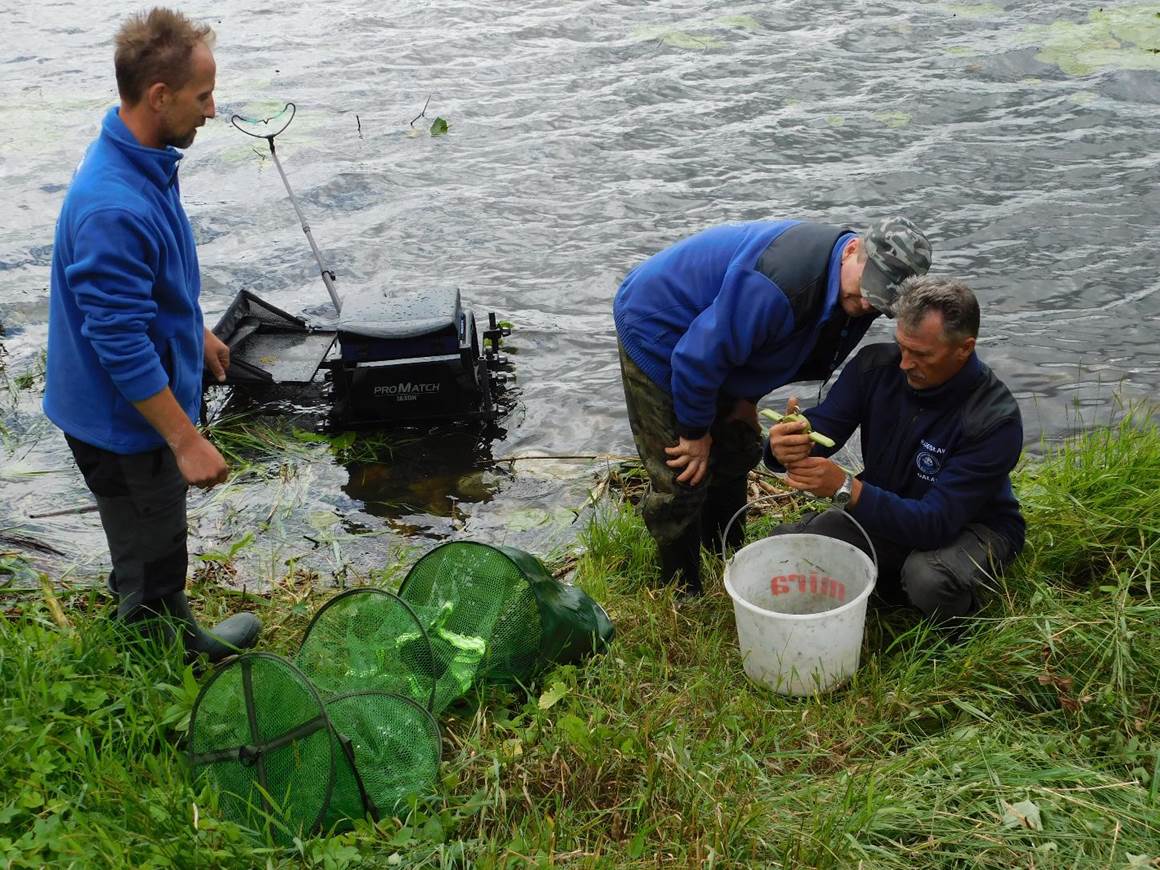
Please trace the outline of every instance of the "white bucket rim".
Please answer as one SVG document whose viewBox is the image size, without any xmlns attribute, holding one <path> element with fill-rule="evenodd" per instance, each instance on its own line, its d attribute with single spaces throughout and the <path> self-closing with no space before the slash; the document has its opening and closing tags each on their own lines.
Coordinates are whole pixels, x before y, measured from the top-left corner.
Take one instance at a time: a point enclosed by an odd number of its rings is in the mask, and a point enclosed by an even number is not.
<svg viewBox="0 0 1160 870">
<path fill-rule="evenodd" d="M 874 563 L 866 553 L 854 545 L 833 537 L 808 533 L 795 533 L 786 535 L 768 536 L 746 546 L 753 546 L 780 537 L 812 538 L 832 544 L 836 543 L 844 545 L 855 551 L 869 566 L 870 582 L 856 597 L 837 607 L 810 614 L 795 614 L 765 609 L 749 602 L 738 592 L 730 581 L 729 570 L 737 556 L 746 548 L 737 551 L 726 564 L 723 574 L 724 586 L 732 601 L 754 614 L 793 621 L 808 621 L 831 617 L 857 607 L 867 599 L 877 585 L 877 573 Z"/>
</svg>

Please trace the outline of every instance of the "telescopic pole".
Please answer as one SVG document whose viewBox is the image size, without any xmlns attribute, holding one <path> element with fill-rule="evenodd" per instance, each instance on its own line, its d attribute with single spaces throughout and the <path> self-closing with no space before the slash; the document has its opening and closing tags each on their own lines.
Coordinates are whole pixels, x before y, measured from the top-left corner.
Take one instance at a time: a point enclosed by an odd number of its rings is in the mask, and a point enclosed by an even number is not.
<svg viewBox="0 0 1160 870">
<path fill-rule="evenodd" d="M 314 239 L 310 228 L 298 204 L 286 174 L 277 155 L 274 139 L 288 127 L 296 113 L 295 103 L 288 103 L 275 118 L 260 121 L 264 124 L 269 124 L 273 120 L 277 120 L 289 110 L 289 117 L 276 132 L 269 134 L 251 132 L 238 122 L 243 121 L 252 124 L 256 122 L 236 114 L 231 116 L 230 123 L 238 130 L 252 137 L 266 140 L 273 160 L 289 195 L 290 200 L 299 219 L 302 229 L 308 240 L 322 278 L 336 312 L 341 314 L 341 300 L 334 285 L 335 276 L 333 272 L 327 269 L 323 263 L 320 251 Z"/>
<path fill-rule="evenodd" d="M 341 301 L 334 285 L 334 275 L 324 266 L 319 249 L 313 237 L 310 227 L 303 214 L 297 202 L 290 184 L 277 155 L 274 142 L 274 136 L 266 136 L 269 146 L 271 155 L 289 195 L 290 200 L 297 214 L 303 231 L 307 238 L 319 268 L 321 276 L 337 313 L 341 313 Z"/>
</svg>

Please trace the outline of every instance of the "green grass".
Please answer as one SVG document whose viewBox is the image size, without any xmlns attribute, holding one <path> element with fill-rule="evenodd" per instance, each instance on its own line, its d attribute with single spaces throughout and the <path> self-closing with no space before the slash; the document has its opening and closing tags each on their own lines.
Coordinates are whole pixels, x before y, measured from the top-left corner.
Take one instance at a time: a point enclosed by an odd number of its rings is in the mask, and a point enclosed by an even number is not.
<svg viewBox="0 0 1160 870">
<path fill-rule="evenodd" d="M 245 412 L 216 417 L 207 430 L 211 440 L 234 469 L 245 471 L 272 464 L 277 467 L 289 462 L 307 462 L 316 460 L 319 454 L 331 451 L 338 462 L 390 461 L 395 447 L 419 440 L 417 436 L 397 437 L 383 431 L 346 431 L 329 435 L 303 428 L 282 418 L 251 412 Z"/>
<path fill-rule="evenodd" d="M 105 617 L 109 603 L 99 591 L 61 592 L 58 613 L 43 594 L 6 595 L 0 629 L 0 866 L 430 866 L 572 866 L 1007 867 L 1160 867 L 1160 606 L 1154 585 L 1160 565 L 1160 429 L 1140 407 L 1119 424 L 1082 435 L 1020 470 L 1017 483 L 1029 524 L 1028 548 L 965 634 L 952 640 L 903 611 L 871 611 L 862 667 L 849 685 L 823 698 L 790 700 L 749 684 L 741 669 L 730 603 L 719 585 L 719 562 L 706 555 L 710 594 L 690 606 L 676 607 L 669 590 L 655 590 L 655 551 L 633 508 L 607 501 L 583 535 L 575 579 L 608 609 L 618 629 L 611 651 L 581 667 L 557 668 L 529 694 L 492 688 L 443 717 L 444 755 L 438 803 L 418 806 L 409 816 L 279 850 L 216 816 L 213 792 L 192 786 L 182 758 L 183 738 L 199 679 L 170 651 L 128 641 Z M 264 597 L 247 601 L 202 583 L 194 592 L 210 619 L 243 606 L 257 606 L 267 624 L 266 648 L 291 651 L 309 615 L 331 592 L 315 590 L 309 576 L 289 576 Z M 397 586 L 396 575 L 371 581 Z"/>
</svg>

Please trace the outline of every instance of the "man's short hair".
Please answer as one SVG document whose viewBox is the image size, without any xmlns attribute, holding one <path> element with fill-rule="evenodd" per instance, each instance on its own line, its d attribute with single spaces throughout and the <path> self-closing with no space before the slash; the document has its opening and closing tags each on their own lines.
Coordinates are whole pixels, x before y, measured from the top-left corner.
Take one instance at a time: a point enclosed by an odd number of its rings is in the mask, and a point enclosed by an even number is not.
<svg viewBox="0 0 1160 870">
<path fill-rule="evenodd" d="M 158 7 L 132 16 L 125 21 L 115 37 L 115 70 L 120 98 L 128 105 L 134 105 L 142 99 L 150 86 L 161 81 L 175 91 L 184 86 L 192 75 L 190 56 L 198 42 L 212 47 L 215 32 L 207 25 L 196 24 L 181 13 L 173 10 Z"/>
<path fill-rule="evenodd" d="M 895 307 L 897 320 L 905 329 L 916 330 L 929 312 L 938 311 L 943 317 L 943 332 L 949 341 L 960 342 L 968 337 L 977 338 L 980 324 L 980 309 L 973 291 L 961 280 L 925 275 L 908 279 L 902 283 L 899 296 Z"/>
</svg>

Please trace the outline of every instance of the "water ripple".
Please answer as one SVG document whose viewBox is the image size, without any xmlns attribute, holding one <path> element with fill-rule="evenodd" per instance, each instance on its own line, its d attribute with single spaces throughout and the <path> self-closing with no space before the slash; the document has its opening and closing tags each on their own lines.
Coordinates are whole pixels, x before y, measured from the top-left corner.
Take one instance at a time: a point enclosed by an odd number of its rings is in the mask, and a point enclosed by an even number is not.
<svg viewBox="0 0 1160 870">
<path fill-rule="evenodd" d="M 1160 352 L 1153 337 L 1160 319 L 1159 140 L 1154 133 L 1160 78 L 1155 71 L 1108 67 L 1077 77 L 1046 61 L 1032 27 L 1088 20 L 1089 6 L 1076 0 L 959 7 L 891 0 L 855 13 L 838 1 L 746 2 L 667 0 L 646 4 L 574 0 L 309 4 L 223 2 L 214 7 L 221 120 L 206 125 L 182 166 L 183 196 L 201 246 L 206 310 L 216 315 L 243 286 L 292 311 L 323 305 L 326 292 L 268 154 L 225 124 L 226 110 L 259 113 L 293 99 L 300 111 L 278 151 L 342 293 L 456 285 L 477 312 L 494 310 L 517 325 L 517 406 L 493 452 L 631 453 L 608 305 L 624 272 L 660 248 L 712 223 L 793 215 L 859 226 L 887 212 L 907 212 L 929 229 L 937 272 L 967 277 L 984 304 L 982 356 L 1013 386 L 1024 408 L 1029 445 L 1068 430 L 1077 405 L 1110 414 L 1117 389 L 1130 397 L 1160 391 Z M 0 188 L 10 206 L 0 233 L 0 318 L 29 326 L 6 340 L 15 358 L 32 359 L 41 340 L 53 223 L 69 177 L 115 93 L 108 56 L 110 36 L 131 3 L 96 5 L 62 0 L 32 12 L 15 8 L 6 18 L 7 36 L 21 50 L 5 62 L 6 99 L 0 109 Z M 558 497 L 550 486 L 514 489 L 497 477 L 498 495 L 478 501 L 473 529 L 499 529 L 505 506 Z M 457 533 L 453 515 L 395 517 L 386 511 L 388 525 Z M 63 445 L 46 438 L 36 447 L 44 464 L 66 463 Z M 322 492 L 316 498 L 339 511 L 351 496 Z M 450 122 L 448 136 L 426 134 L 435 116 Z M 868 340 L 889 339 L 890 326 L 874 325 Z"/>
</svg>

